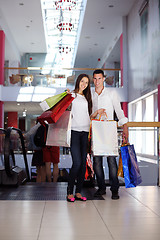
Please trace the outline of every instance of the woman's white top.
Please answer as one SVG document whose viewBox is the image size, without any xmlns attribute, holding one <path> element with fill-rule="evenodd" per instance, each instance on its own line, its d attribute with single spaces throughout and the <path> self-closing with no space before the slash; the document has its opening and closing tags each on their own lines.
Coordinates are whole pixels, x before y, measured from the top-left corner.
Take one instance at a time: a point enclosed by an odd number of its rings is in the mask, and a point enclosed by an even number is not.
<svg viewBox="0 0 160 240">
<path fill-rule="evenodd" d="M 128 118 L 126 118 L 120 104 L 119 98 L 118 94 L 114 91 L 111 91 L 111 90 L 104 87 L 104 88 L 99 96 L 94 90 L 92 93 L 93 110 L 92 113 L 93 113 L 97 110 L 102 108 L 106 110 L 105 111 L 107 115 L 108 120 L 113 120 L 114 118 L 114 109 L 119 120 L 118 123 L 119 126 L 121 126 L 126 123 L 128 122 Z"/>
<path fill-rule="evenodd" d="M 71 116 L 71 129 L 75 131 L 82 131 L 89 132 L 90 122 L 90 118 L 88 110 L 88 103 L 85 97 L 79 94 L 72 93 L 72 95 L 75 99 L 72 101 Z"/>
</svg>

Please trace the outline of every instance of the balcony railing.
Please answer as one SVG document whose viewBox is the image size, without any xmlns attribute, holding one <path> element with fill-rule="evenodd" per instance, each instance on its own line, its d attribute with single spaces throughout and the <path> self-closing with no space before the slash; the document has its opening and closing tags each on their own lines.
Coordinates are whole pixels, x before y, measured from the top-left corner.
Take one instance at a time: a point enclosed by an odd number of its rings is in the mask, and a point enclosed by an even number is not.
<svg viewBox="0 0 160 240">
<path fill-rule="evenodd" d="M 21 86 L 27 86 L 58 87 L 65 87 L 68 85 L 74 85 L 76 79 L 79 74 L 84 73 L 88 74 L 90 78 L 91 82 L 91 86 L 93 86 L 93 82 L 92 75 L 95 68 L 66 68 L 58 71 L 58 73 L 55 73 L 55 69 L 50 69 L 50 74 L 40 74 L 43 69 L 42 67 L 26 67 L 28 68 L 5 67 L 5 78 L 4 85 L 7 86 L 12 86 L 16 85 Z M 107 69 L 103 69 L 106 77 L 104 85 L 107 87 L 118 87 L 116 88 L 122 87 L 121 76 L 121 70 L 119 69 L 105 68 Z"/>
</svg>

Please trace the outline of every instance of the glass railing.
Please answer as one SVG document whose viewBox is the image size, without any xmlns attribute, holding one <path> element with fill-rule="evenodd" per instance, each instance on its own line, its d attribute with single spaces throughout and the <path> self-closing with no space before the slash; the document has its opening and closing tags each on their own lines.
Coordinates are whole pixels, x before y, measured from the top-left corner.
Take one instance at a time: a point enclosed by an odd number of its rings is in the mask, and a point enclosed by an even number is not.
<svg viewBox="0 0 160 240">
<path fill-rule="evenodd" d="M 93 86 L 93 81 L 92 77 L 93 71 L 96 69 L 92 68 L 81 68 L 63 69 L 61 72 L 60 70 L 55 75 L 54 70 L 50 70 L 50 74 L 42 74 L 41 72 L 43 68 L 38 67 L 30 68 L 32 67 L 24 68 L 14 68 L 16 67 L 8 68 L 6 66 L 5 71 L 5 78 L 4 85 L 7 86 L 31 86 L 52 87 L 64 87 L 75 84 L 75 81 L 78 75 L 82 73 L 85 73 L 89 75 L 91 80 L 91 86 Z M 122 87 L 121 74 L 121 73 L 120 69 L 103 69 L 105 73 L 106 78 L 104 83 L 106 87 Z"/>
<path fill-rule="evenodd" d="M 142 185 L 158 185 L 160 186 L 160 137 L 160 122 L 128 122 L 127 124 L 129 128 L 129 142 L 134 145 L 135 151 L 137 155 L 138 164 L 140 168 L 141 173 L 143 182 L 142 181 Z"/>
</svg>

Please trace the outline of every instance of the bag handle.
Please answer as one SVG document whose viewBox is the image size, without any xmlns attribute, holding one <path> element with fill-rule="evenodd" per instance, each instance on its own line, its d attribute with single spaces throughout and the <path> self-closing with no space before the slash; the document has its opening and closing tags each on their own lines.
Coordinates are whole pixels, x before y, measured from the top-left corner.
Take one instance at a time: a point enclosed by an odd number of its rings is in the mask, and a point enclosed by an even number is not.
<svg viewBox="0 0 160 240">
<path fill-rule="evenodd" d="M 126 146 L 131 144 L 129 143 L 127 138 L 125 137 L 123 137 L 122 140 L 122 145 L 120 146 Z"/>
<path fill-rule="evenodd" d="M 105 120 L 101 120 L 102 115 L 99 115 L 99 119 L 97 120 L 102 121 L 103 121 Z M 105 116 L 108 121 L 108 117 L 105 111 Z"/>
</svg>

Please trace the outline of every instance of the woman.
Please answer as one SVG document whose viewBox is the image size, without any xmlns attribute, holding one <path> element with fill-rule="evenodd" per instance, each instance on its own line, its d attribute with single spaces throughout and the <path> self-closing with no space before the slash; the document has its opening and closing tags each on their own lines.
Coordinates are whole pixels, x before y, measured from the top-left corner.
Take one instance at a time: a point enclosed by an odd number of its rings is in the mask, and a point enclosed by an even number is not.
<svg viewBox="0 0 160 240">
<path fill-rule="evenodd" d="M 47 180 L 48 182 L 52 182 L 52 176 L 51 167 L 51 163 L 53 163 L 53 182 L 57 182 L 58 177 L 59 173 L 58 163 L 60 162 L 60 150 L 58 146 L 45 146 L 43 149 L 43 161 L 45 162 L 46 172 Z"/>
<path fill-rule="evenodd" d="M 76 201 L 74 200 L 86 201 L 87 199 L 81 195 L 81 191 L 83 184 L 85 175 L 87 151 L 88 137 L 90 122 L 90 115 L 92 112 L 92 104 L 90 86 L 90 80 L 88 75 L 84 74 L 80 74 L 77 79 L 76 82 L 75 88 L 72 94 L 75 98 L 72 103 L 71 113 L 72 117 L 71 134 L 71 147 L 72 165 L 69 176 L 69 179 L 67 191 L 67 201 L 72 202 Z M 73 195 L 74 189 L 75 180 L 77 180 L 76 188 L 75 192 L 75 196 Z"/>
</svg>

